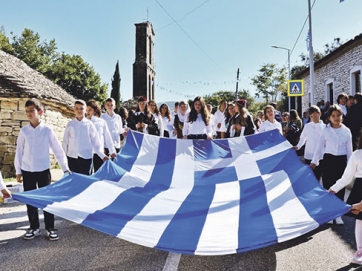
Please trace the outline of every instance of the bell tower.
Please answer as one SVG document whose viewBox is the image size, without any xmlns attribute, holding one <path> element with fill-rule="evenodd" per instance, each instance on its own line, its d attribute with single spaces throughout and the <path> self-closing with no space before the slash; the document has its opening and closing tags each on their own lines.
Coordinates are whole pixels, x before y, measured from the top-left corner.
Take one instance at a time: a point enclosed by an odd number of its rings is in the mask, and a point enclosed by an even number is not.
<svg viewBox="0 0 362 271">
<path fill-rule="evenodd" d="M 154 58 L 154 36 L 155 36 L 152 25 L 149 21 L 140 23 L 136 24 L 135 23 L 136 29 L 135 60 L 133 67 L 133 97 L 144 96 L 148 99 L 147 100 L 155 99 L 155 81 Z"/>
</svg>

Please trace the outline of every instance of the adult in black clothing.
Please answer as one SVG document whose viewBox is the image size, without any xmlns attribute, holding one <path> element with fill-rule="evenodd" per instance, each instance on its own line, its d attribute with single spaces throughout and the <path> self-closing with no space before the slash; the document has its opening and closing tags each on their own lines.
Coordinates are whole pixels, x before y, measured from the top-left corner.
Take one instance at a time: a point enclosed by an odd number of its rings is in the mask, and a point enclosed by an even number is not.
<svg viewBox="0 0 362 271">
<path fill-rule="evenodd" d="M 356 141 L 360 133 L 360 131 L 362 127 L 362 94 L 357 92 L 354 96 L 355 104 L 351 106 L 348 112 L 345 123 L 350 130 L 352 134 L 353 151 L 354 150 L 356 149 Z"/>
<path fill-rule="evenodd" d="M 135 112 L 131 117 L 131 121 L 129 124 L 130 128 L 133 130 L 144 133 L 149 133 L 150 126 L 152 128 L 155 123 L 153 115 L 149 111 L 148 113 L 147 100 L 145 97 L 141 96 L 138 100 L 138 104 Z"/>
</svg>

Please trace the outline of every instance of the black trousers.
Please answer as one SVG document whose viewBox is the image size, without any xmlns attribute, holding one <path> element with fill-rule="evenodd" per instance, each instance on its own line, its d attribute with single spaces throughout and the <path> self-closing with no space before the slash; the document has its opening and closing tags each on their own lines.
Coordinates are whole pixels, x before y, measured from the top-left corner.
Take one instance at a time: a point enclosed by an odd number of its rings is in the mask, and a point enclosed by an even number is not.
<svg viewBox="0 0 362 271">
<path fill-rule="evenodd" d="M 80 174 L 89 175 L 91 174 L 92 164 L 92 158 L 88 159 L 85 159 L 81 157 L 76 158 L 72 158 L 67 156 L 68 161 L 68 165 L 71 172 L 80 173 Z"/>
<path fill-rule="evenodd" d="M 323 161 L 322 176 L 323 183 L 323 187 L 328 190 L 331 186 L 335 184 L 337 180 L 341 178 L 344 172 L 347 162 L 347 156 L 345 155 L 336 156 L 331 154 L 324 154 Z M 344 199 L 345 189 L 343 189 L 336 193 L 336 196 L 340 198 L 343 202 Z"/>
<path fill-rule="evenodd" d="M 102 166 L 103 162 L 103 161 L 97 154 L 93 154 L 93 166 L 94 172 L 98 172 L 96 171 Z"/>
<path fill-rule="evenodd" d="M 104 148 L 104 152 L 107 157 L 108 155 L 109 157 L 110 153 L 108 148 Z M 119 154 L 120 148 L 115 148 L 117 154 L 118 152 Z"/>
<path fill-rule="evenodd" d="M 22 170 L 23 182 L 24 191 L 28 191 L 43 187 L 49 185 L 51 182 L 51 177 L 50 170 L 49 169 L 39 172 L 30 172 Z M 39 221 L 38 208 L 34 207 L 30 205 L 26 205 L 27 207 L 27 213 L 30 224 L 30 228 L 34 230 L 40 227 Z M 54 228 L 54 215 L 45 211 L 44 212 L 44 218 L 45 228 L 48 230 Z"/>
<path fill-rule="evenodd" d="M 319 181 L 322 175 L 323 161 L 324 160 L 320 160 L 319 162 L 319 166 L 316 166 L 314 170 L 313 169 L 314 175 L 315 175 L 317 180 Z M 308 165 L 312 164 L 311 163 L 311 160 L 307 159 L 305 159 L 305 163 Z"/>
</svg>

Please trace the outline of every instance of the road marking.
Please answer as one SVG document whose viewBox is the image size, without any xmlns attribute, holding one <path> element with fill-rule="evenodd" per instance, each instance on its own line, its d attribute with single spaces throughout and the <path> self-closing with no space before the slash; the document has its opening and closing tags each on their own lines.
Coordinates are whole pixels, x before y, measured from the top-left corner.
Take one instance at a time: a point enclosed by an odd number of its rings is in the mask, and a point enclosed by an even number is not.
<svg viewBox="0 0 362 271">
<path fill-rule="evenodd" d="M 177 271 L 179 262 L 180 260 L 181 254 L 175 253 L 170 252 L 167 257 L 166 262 L 164 266 L 163 271 Z"/>
</svg>

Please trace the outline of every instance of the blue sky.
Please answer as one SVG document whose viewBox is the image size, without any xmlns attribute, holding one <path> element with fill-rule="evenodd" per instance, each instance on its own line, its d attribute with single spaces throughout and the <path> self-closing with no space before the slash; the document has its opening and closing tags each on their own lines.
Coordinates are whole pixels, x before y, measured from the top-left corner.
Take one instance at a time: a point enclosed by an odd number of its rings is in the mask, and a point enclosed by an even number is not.
<svg viewBox="0 0 362 271">
<path fill-rule="evenodd" d="M 255 0 L 251 1 L 241 0 L 185 0 L 181 1 L 167 0 L 76 0 L 51 1 L 47 0 L 1 0 L 0 25 L 4 27 L 7 35 L 12 31 L 19 36 L 24 28 L 29 28 L 39 33 L 42 40 L 56 39 L 59 51 L 80 55 L 101 75 L 102 82 L 110 84 L 117 60 L 119 60 L 121 76 L 121 95 L 124 101 L 132 97 L 132 67 L 135 57 L 135 23 L 146 21 L 148 8 L 148 19 L 153 25 L 155 36 L 156 102 L 177 101 L 192 98 L 197 95 L 205 95 L 221 90 L 236 91 L 236 70 L 240 68 L 240 76 L 239 89 L 247 89 L 254 93 L 250 78 L 257 74 L 257 70 L 265 63 L 275 63 L 282 66 L 287 64 L 287 50 L 270 48 L 275 45 L 291 49 L 296 45 L 291 55 L 291 66 L 300 64 L 299 55 L 303 52 L 307 54 L 305 38 L 308 30 L 308 22 L 296 44 L 297 39 L 308 13 L 308 0 Z M 342 4 L 337 0 L 316 0 L 312 11 L 313 35 L 313 46 L 315 51 L 322 51 L 324 44 L 332 42 L 334 38 L 339 37 L 344 41 L 351 39 L 362 32 L 361 0 L 345 0 Z M 175 24 L 168 14 L 179 22 Z"/>
</svg>

